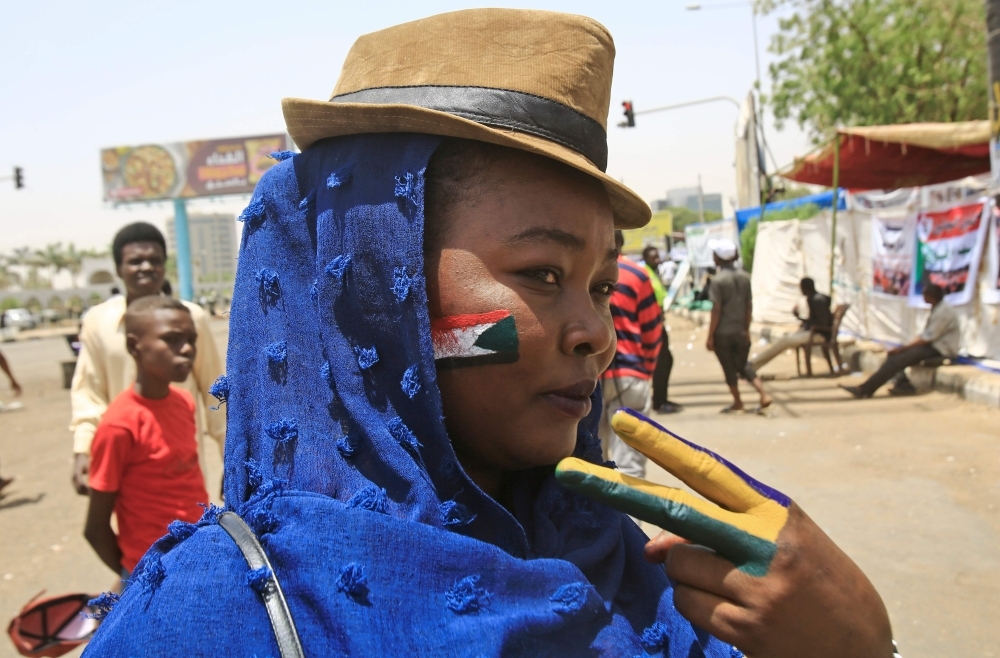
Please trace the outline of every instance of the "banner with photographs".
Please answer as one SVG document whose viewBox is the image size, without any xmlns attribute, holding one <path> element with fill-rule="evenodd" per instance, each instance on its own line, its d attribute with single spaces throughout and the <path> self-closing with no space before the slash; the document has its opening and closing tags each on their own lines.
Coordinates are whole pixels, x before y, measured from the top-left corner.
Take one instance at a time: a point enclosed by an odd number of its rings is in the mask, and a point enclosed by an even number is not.
<svg viewBox="0 0 1000 658">
<path fill-rule="evenodd" d="M 954 305 L 967 304 L 972 298 L 987 228 L 991 215 L 988 204 L 982 198 L 973 203 L 962 203 L 938 210 L 921 212 L 916 219 L 916 246 L 910 295 L 910 306 L 925 306 L 922 297 L 924 286 L 930 283 L 939 285 L 944 289 L 947 303 Z"/>
<path fill-rule="evenodd" d="M 101 150 L 104 197 L 105 202 L 122 203 L 251 193 L 264 172 L 276 163 L 269 157 L 272 152 L 289 149 L 287 134 L 259 136 L 110 148 Z"/>
<path fill-rule="evenodd" d="M 991 223 L 987 240 L 988 265 L 987 270 L 987 285 L 983 287 L 982 302 L 992 304 L 1000 304 L 1000 211 L 995 202 L 991 200 L 989 218 Z"/>
<path fill-rule="evenodd" d="M 910 284 L 913 271 L 913 260 L 916 249 L 916 214 L 896 218 L 873 215 L 871 221 L 873 293 L 894 297 L 908 297 L 910 293 Z"/>
</svg>

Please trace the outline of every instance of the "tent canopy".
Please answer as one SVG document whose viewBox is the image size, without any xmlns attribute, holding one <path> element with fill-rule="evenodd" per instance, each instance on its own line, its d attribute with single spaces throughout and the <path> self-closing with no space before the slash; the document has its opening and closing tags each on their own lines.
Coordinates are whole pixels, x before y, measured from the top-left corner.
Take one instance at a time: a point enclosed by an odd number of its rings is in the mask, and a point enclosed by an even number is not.
<svg viewBox="0 0 1000 658">
<path fill-rule="evenodd" d="M 990 171 L 989 144 L 990 130 L 988 120 L 947 123 L 923 123 L 847 128 L 839 129 L 835 139 L 839 140 L 840 152 L 839 186 L 851 189 L 891 189 L 920 186 L 950 181 Z M 794 162 L 791 166 L 778 174 L 795 181 L 832 187 L 835 143 L 832 139 L 828 144 Z"/>
</svg>

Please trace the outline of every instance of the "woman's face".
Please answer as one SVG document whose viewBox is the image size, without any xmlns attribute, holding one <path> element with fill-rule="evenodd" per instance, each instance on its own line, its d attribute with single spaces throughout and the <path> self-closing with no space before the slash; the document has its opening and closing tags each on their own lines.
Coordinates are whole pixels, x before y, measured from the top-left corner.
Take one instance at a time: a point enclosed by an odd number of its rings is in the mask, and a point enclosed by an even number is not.
<svg viewBox="0 0 1000 658">
<path fill-rule="evenodd" d="M 618 276 L 611 206 L 603 190 L 527 157 L 510 157 L 492 164 L 479 178 L 481 188 L 469 195 L 475 203 L 459 203 L 450 210 L 440 242 L 427 256 L 426 266 L 430 317 L 440 327 L 452 316 L 508 311 L 513 317 L 518 339 L 518 359 L 512 363 L 452 367 L 456 362 L 436 362 L 446 426 L 459 459 L 472 478 L 489 493 L 495 495 L 505 473 L 555 463 L 574 452 L 579 421 L 591 411 L 589 397 L 615 353 L 615 333 L 608 303 Z"/>
</svg>

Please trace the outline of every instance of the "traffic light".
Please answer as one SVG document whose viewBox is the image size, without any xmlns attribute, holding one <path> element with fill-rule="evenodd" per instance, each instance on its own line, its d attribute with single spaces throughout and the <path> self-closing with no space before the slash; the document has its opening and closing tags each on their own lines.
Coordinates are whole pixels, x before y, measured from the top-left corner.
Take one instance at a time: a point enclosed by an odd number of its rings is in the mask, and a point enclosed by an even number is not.
<svg viewBox="0 0 1000 658">
<path fill-rule="evenodd" d="M 21 167 L 14 166 L 14 173 L 13 177 L 15 189 L 21 189 L 24 187 L 23 176 L 23 171 Z"/>
<path fill-rule="evenodd" d="M 626 122 L 619 124 L 623 127 L 635 127 L 635 123 L 633 107 L 632 101 L 628 100 L 627 101 L 623 101 L 622 105 L 624 109 L 624 114 L 626 118 Z"/>
</svg>

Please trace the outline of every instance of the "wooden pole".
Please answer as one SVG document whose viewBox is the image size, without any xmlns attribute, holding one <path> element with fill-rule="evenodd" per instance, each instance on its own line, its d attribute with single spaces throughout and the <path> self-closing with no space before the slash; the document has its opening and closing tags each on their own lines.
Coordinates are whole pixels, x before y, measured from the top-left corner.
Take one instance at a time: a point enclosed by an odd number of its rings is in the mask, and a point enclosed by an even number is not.
<svg viewBox="0 0 1000 658">
<path fill-rule="evenodd" d="M 987 31 L 988 72 L 989 88 L 989 115 L 991 131 L 991 165 L 994 187 L 1000 180 L 1000 161 L 997 144 L 1000 139 L 1000 0 L 985 0 Z"/>
<path fill-rule="evenodd" d="M 839 132 L 835 134 L 834 143 L 833 186 L 833 197 L 831 231 L 831 249 L 829 271 L 830 297 L 833 298 L 834 288 L 835 258 L 836 233 L 837 225 L 837 218 L 839 202 L 839 184 L 840 162 L 840 142 Z"/>
</svg>

